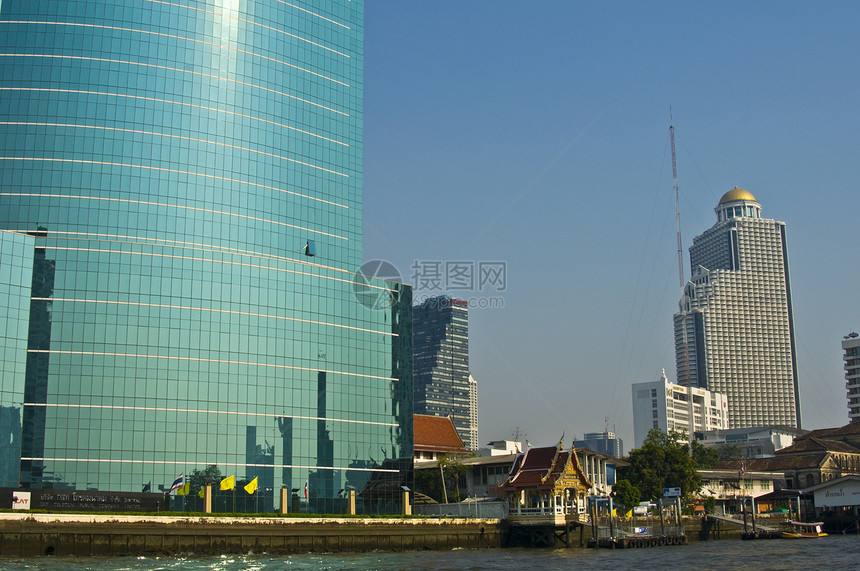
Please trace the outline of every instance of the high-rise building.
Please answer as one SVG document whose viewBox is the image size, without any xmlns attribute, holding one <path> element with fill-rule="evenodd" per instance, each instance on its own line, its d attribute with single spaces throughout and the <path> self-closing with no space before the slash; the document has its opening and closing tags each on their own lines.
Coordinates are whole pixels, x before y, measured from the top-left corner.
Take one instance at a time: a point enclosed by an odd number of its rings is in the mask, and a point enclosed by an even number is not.
<svg viewBox="0 0 860 571">
<path fill-rule="evenodd" d="M 478 449 L 478 383 L 471 373 L 469 375 L 469 404 L 470 428 L 468 438 L 472 450 L 474 451 Z"/>
<path fill-rule="evenodd" d="M 414 307 L 413 323 L 414 387 L 415 413 L 420 414 L 450 417 L 466 447 L 471 450 L 478 450 L 477 421 L 477 383 L 470 384 L 468 330 L 468 302 L 444 296 L 428 298 L 421 304 Z"/>
<path fill-rule="evenodd" d="M 785 223 L 761 217 L 761 206 L 748 191 L 736 187 L 723 195 L 716 208 L 717 223 L 695 239 L 690 250 L 692 277 L 685 287 L 678 312 L 674 317 L 678 385 L 704 388 L 727 395 L 729 404 L 729 428 L 771 425 L 800 427 L 800 409 Z"/>
<path fill-rule="evenodd" d="M 847 396 L 848 414 L 850 423 L 860 422 L 860 338 L 857 333 L 853 332 L 843 338 L 842 342 L 843 356 L 845 375 Z"/>
<path fill-rule="evenodd" d="M 362 262 L 363 2 L 153 2 L 4 0 L 0 6 L 0 297 L 5 314 L 0 389 L 4 446 L 0 485 L 139 492 L 148 481 L 154 490 L 205 469 L 241 480 L 259 479 L 260 511 L 279 505 L 279 490 L 302 489 L 302 510 L 332 512 L 343 488 L 356 488 L 367 512 L 400 501 L 398 488 L 371 484 L 395 476 L 412 458 L 411 288 L 396 283 L 352 279 Z M 389 487 L 392 498 L 377 497 Z"/>
<path fill-rule="evenodd" d="M 697 387 L 688 388 L 668 381 L 664 371 L 659 381 L 634 383 L 632 387 L 635 449 L 641 447 L 651 429 L 656 428 L 667 433 L 671 431 L 684 432 L 689 438 L 695 433 L 728 428 L 728 419 L 729 407 L 726 396 L 721 394 Z M 691 393 L 692 395 L 692 420 L 691 417 Z"/>
<path fill-rule="evenodd" d="M 585 448 L 609 456 L 616 458 L 621 458 L 624 454 L 623 441 L 617 437 L 616 432 L 606 431 L 599 433 L 593 432 L 584 434 L 582 439 L 575 440 L 573 446 L 576 448 Z"/>
</svg>

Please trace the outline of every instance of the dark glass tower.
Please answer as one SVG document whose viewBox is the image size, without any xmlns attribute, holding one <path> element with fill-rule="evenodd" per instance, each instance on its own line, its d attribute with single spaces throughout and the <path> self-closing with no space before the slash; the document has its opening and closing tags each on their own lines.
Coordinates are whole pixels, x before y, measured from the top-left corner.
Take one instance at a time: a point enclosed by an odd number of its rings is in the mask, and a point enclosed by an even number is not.
<svg viewBox="0 0 860 571">
<path fill-rule="evenodd" d="M 390 477 L 398 460 L 411 458 L 411 369 L 404 329 L 411 325 L 411 291 L 398 283 L 351 279 L 362 261 L 362 130 L 363 2 L 291 2 L 227 0 L 156 2 L 2 0 L 0 12 L 0 230 L 23 241 L 0 255 L 29 271 L 28 335 L 24 365 L 12 337 L 4 357 L 15 354 L 17 370 L 2 379 L 3 410 L 20 410 L 20 485 L 138 492 L 146 482 L 169 484 L 179 475 L 212 466 L 240 482 L 258 477 L 260 493 L 278 499 L 280 488 L 309 488 L 302 510 L 330 510 L 347 485 L 361 491 L 373 478 Z M 362 288 L 394 301 L 369 307 L 356 300 Z M 384 497 L 372 509 L 387 509 Z"/>
<path fill-rule="evenodd" d="M 436 416 L 450 416 L 466 447 L 472 450 L 478 449 L 477 424 L 476 397 L 472 398 L 469 375 L 468 302 L 444 296 L 429 299 L 414 308 L 414 351 L 415 413 Z"/>
</svg>

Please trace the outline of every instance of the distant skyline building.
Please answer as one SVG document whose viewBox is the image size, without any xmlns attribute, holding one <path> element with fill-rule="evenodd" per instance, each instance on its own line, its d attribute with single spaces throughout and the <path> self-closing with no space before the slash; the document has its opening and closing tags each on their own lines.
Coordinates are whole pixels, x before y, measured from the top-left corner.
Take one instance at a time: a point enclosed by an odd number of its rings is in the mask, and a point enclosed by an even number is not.
<svg viewBox="0 0 860 571">
<path fill-rule="evenodd" d="M 848 414 L 850 423 L 860 422 L 860 337 L 857 333 L 852 332 L 843 339 L 842 343 L 843 355 L 847 396 Z"/>
<path fill-rule="evenodd" d="M 431 297 L 413 308 L 413 353 L 414 399 L 415 413 L 436 416 L 450 416 L 467 449 L 474 451 L 478 449 L 477 404 L 477 384 L 471 377 L 469 369 L 468 305 L 465 301 L 445 296 Z"/>
<path fill-rule="evenodd" d="M 726 396 L 704 389 L 693 387 L 690 391 L 685 387 L 668 381 L 664 370 L 659 381 L 636 383 L 632 384 L 634 432 L 634 448 L 641 447 L 651 429 L 657 428 L 667 433 L 673 430 L 686 433 L 690 437 L 695 433 L 728 428 L 728 414 L 729 408 Z M 693 426 L 690 426 L 690 392 L 692 392 Z"/>
<path fill-rule="evenodd" d="M 593 432 L 584 434 L 582 439 L 574 441 L 574 447 L 579 448 L 585 448 L 609 456 L 616 458 L 621 458 L 624 454 L 623 441 L 617 437 L 616 432 L 606 431 L 601 433 Z"/>
<path fill-rule="evenodd" d="M 470 446 L 474 445 L 471 450 L 477 450 L 479 437 L 478 436 L 478 383 L 474 377 L 470 372 L 469 377 L 469 403 L 470 425 L 469 433 L 466 439 Z"/>
<path fill-rule="evenodd" d="M 674 317 L 677 377 L 678 385 L 704 388 L 726 395 L 729 406 L 729 428 L 775 425 L 800 428 L 801 421 L 785 222 L 761 218 L 761 206 L 750 192 L 736 187 L 723 195 L 715 209 L 717 220 L 715 225 L 694 239 L 690 252 L 692 276 L 684 289 L 679 311 Z"/>
<path fill-rule="evenodd" d="M 400 511 L 401 492 L 391 481 L 410 477 L 412 456 L 411 287 L 386 281 L 352 279 L 362 265 L 364 2 L 175 2 L 44 2 L 4 0 L 0 4 L 0 222 L 0 358 L 0 487 L 137 492 L 149 481 L 153 493 L 170 488 L 175 478 L 213 467 L 240 484 L 257 478 L 256 510 L 278 508 L 281 490 L 304 489 L 301 511 L 330 513 L 342 507 L 342 489 L 359 491 L 359 512 Z M 195 511 L 203 508 L 193 494 L 173 500 Z"/>
</svg>

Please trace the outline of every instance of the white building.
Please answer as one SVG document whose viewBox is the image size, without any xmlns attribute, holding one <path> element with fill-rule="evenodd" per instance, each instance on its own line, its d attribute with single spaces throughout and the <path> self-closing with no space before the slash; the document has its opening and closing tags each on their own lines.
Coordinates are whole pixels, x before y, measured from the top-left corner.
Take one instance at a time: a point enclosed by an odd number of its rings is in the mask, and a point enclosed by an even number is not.
<svg viewBox="0 0 860 571">
<path fill-rule="evenodd" d="M 502 440 L 497 441 L 492 441 L 487 444 L 487 448 L 482 448 L 478 450 L 476 454 L 479 456 L 490 456 L 515 455 L 521 452 L 522 448 L 520 443 L 516 441 Z"/>
<path fill-rule="evenodd" d="M 849 423 L 860 422 L 860 338 L 857 333 L 853 332 L 844 338 L 842 344 L 845 375 L 849 415 Z"/>
<path fill-rule="evenodd" d="M 470 371 L 468 380 L 469 384 L 469 410 L 470 426 L 467 435 L 463 438 L 467 443 L 467 447 L 473 450 L 477 449 L 479 440 L 478 435 L 478 384 Z"/>
<path fill-rule="evenodd" d="M 691 414 L 688 388 L 669 382 L 664 371 L 660 381 L 637 383 L 632 385 L 635 448 L 641 447 L 651 428 L 658 428 L 667 433 L 672 430 L 683 431 L 688 435 L 698 432 L 728 427 L 728 416 L 729 406 L 726 396 L 700 388 L 692 387 L 693 425 L 691 431 L 690 420 Z"/>
<path fill-rule="evenodd" d="M 702 498 L 713 498 L 723 513 L 739 513 L 742 509 L 742 501 L 752 497 L 752 505 L 747 504 L 748 509 L 757 504 L 757 498 L 772 493 L 775 489 L 775 481 L 781 480 L 781 476 L 766 472 L 754 472 L 748 471 L 742 472 L 735 470 L 699 469 L 698 473 L 702 479 L 702 486 L 699 493 Z M 755 507 L 756 512 L 761 511 Z"/>
<path fill-rule="evenodd" d="M 674 317 L 677 376 L 678 384 L 704 388 L 727 395 L 729 402 L 729 426 L 733 428 L 774 425 L 800 427 L 800 410 L 785 223 L 761 217 L 761 206 L 748 191 L 736 187 L 723 195 L 716 209 L 717 223 L 695 239 L 690 250 L 692 277 L 684 289 L 679 312 Z"/>
</svg>

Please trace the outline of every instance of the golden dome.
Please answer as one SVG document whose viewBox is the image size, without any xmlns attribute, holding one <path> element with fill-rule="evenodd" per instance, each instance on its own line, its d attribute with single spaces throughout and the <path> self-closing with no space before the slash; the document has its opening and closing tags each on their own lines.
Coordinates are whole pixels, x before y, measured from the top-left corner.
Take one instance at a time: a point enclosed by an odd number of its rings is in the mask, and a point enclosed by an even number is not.
<svg viewBox="0 0 860 571">
<path fill-rule="evenodd" d="M 734 188 L 723 195 L 718 204 L 723 204 L 736 201 L 756 201 L 755 197 L 749 192 L 736 186 Z"/>
</svg>

